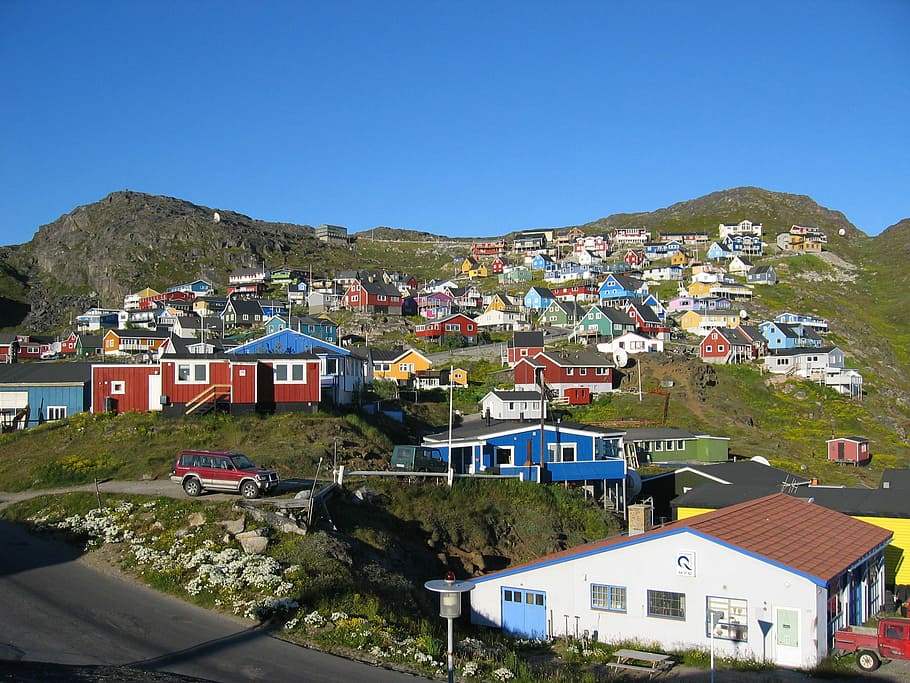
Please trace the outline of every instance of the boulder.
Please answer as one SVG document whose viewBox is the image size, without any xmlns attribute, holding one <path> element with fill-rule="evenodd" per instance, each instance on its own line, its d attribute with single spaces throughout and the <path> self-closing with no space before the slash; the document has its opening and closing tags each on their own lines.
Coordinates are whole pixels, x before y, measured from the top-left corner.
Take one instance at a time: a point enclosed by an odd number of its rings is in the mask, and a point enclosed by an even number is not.
<svg viewBox="0 0 910 683">
<path fill-rule="evenodd" d="M 223 520 L 218 522 L 228 534 L 236 535 L 244 531 L 245 527 L 245 516 L 242 516 L 235 520 Z"/>
<path fill-rule="evenodd" d="M 194 527 L 203 526 L 205 523 L 205 515 L 200 512 L 195 512 L 188 515 L 187 519 L 187 523 L 190 527 Z"/>
</svg>

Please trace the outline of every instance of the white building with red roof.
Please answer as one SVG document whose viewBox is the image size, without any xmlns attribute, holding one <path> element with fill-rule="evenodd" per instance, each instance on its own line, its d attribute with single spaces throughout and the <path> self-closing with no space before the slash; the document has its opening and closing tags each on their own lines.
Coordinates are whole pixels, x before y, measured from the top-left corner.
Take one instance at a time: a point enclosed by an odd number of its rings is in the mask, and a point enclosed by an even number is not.
<svg viewBox="0 0 910 683">
<path fill-rule="evenodd" d="M 474 579 L 475 587 L 471 594 L 471 623 L 502 629 L 505 633 L 525 638 L 588 637 L 603 642 L 637 641 L 655 644 L 665 651 L 710 648 L 709 614 L 714 614 L 714 650 L 719 656 L 772 663 L 782 667 L 811 668 L 830 653 L 835 630 L 864 622 L 882 608 L 884 595 L 884 552 L 892 537 L 892 532 L 791 495 L 778 493 L 654 528 L 586 544 Z"/>
</svg>

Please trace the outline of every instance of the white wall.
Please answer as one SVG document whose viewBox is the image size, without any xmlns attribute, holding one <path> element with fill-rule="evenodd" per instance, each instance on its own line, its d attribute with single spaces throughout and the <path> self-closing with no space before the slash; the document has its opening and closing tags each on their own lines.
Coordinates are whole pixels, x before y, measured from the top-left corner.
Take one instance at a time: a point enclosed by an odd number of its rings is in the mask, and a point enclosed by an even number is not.
<svg viewBox="0 0 910 683">
<path fill-rule="evenodd" d="M 603 642 L 634 640 L 664 649 L 710 648 L 707 632 L 706 596 L 748 600 L 748 639 L 745 643 L 715 638 L 715 652 L 721 655 L 776 661 L 779 665 L 805 667 L 814 665 L 825 648 L 825 589 L 787 569 L 757 559 L 685 530 L 665 535 L 627 539 L 626 545 L 530 570 L 479 581 L 471 596 L 473 623 L 501 628 L 500 588 L 505 586 L 545 591 L 549 635 L 562 638 L 567 634 L 565 615 L 569 615 L 569 635 L 581 634 L 586 630 Z M 679 620 L 647 616 L 647 590 L 671 591 L 686 594 L 686 618 Z M 798 611 L 798 649 L 777 646 L 776 624 L 764 638 L 758 620 L 775 624 L 779 607 Z M 624 586 L 627 594 L 627 611 L 623 613 L 591 609 L 591 584 Z M 695 576 L 681 575 L 677 569 L 677 559 L 683 550 L 695 554 Z"/>
</svg>

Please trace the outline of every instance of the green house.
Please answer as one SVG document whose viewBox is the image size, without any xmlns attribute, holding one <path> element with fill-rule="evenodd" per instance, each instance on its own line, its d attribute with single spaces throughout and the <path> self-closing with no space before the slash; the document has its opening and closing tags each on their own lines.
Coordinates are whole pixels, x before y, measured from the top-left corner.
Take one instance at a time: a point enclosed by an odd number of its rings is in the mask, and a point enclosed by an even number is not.
<svg viewBox="0 0 910 683">
<path fill-rule="evenodd" d="M 626 431 L 624 442 L 627 454 L 637 457 L 639 465 L 654 463 L 707 463 L 726 462 L 729 457 L 729 437 L 720 437 L 702 433 L 695 433 L 675 427 L 658 427 L 654 428 L 631 428 Z"/>
<path fill-rule="evenodd" d="M 608 338 L 622 335 L 627 332 L 635 331 L 636 323 L 624 311 L 603 305 L 595 305 L 590 308 L 574 327 L 574 335 L 579 338 Z"/>
<path fill-rule="evenodd" d="M 585 315 L 587 310 L 573 300 L 569 302 L 556 300 L 551 303 L 541 314 L 538 323 L 545 326 L 573 328 Z"/>
</svg>

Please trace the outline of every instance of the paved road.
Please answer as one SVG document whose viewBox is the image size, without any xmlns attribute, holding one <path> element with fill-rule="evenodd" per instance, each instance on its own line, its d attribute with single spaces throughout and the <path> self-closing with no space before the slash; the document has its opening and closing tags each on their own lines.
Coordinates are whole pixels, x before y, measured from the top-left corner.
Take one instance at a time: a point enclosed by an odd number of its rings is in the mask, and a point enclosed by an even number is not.
<svg viewBox="0 0 910 683">
<path fill-rule="evenodd" d="M 202 609 L 147 588 L 119 576 L 94 569 L 85 562 L 78 549 L 29 534 L 24 527 L 0 519 L 0 605 L 4 605 L 0 633 L 0 660 L 17 660 L 78 665 L 115 665 L 150 671 L 166 671 L 220 682 L 305 680 L 319 683 L 343 680 L 359 680 L 393 683 L 417 680 L 413 676 L 309 650 L 272 637 L 269 628 Z M 142 488 L 146 494 L 166 491 L 154 482 L 124 482 L 107 488 Z M 9 494 L 0 494 L 0 500 L 8 500 Z"/>
</svg>

